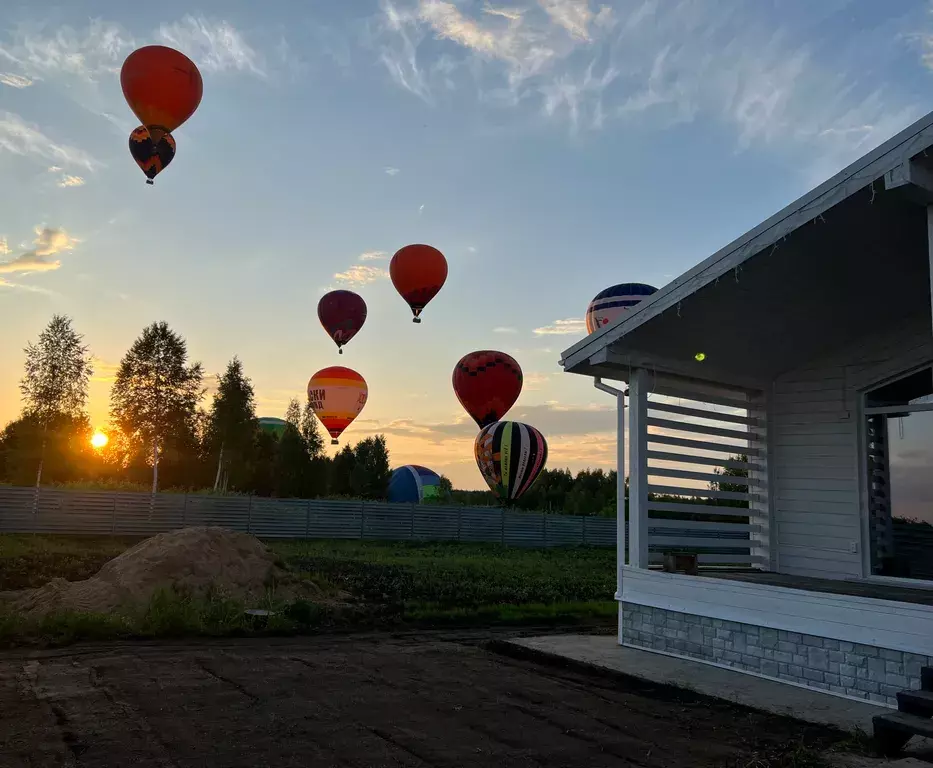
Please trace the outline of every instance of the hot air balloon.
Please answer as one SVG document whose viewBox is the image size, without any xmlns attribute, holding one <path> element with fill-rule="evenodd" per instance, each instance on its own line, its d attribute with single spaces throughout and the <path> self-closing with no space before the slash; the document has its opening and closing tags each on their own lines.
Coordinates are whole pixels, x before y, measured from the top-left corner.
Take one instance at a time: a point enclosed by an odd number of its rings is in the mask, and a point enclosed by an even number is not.
<svg viewBox="0 0 933 768">
<path fill-rule="evenodd" d="M 474 452 L 479 469 L 493 493 L 502 501 L 508 504 L 518 499 L 530 488 L 545 466 L 548 450 L 546 440 L 536 428 L 519 422 L 497 421 L 483 428 L 475 439 Z"/>
<path fill-rule="evenodd" d="M 363 326 L 367 316 L 367 307 L 362 297 L 352 291 L 344 290 L 335 290 L 327 293 L 320 300 L 318 306 L 318 317 L 325 330 L 338 346 L 339 354 L 343 353 L 342 346 L 349 342 Z"/>
<path fill-rule="evenodd" d="M 285 420 L 273 417 L 260 417 L 258 421 L 259 428 L 263 431 L 273 435 L 278 438 L 280 438 L 284 432 L 288 424 Z"/>
<path fill-rule="evenodd" d="M 121 69 L 120 80 L 124 96 L 131 109 L 143 125 L 149 129 L 154 141 L 159 141 L 164 133 L 173 132 L 195 112 L 201 100 L 203 92 L 203 82 L 197 66 L 183 54 L 171 48 L 158 45 L 152 45 L 137 49 L 126 58 Z"/>
<path fill-rule="evenodd" d="M 600 292 L 590 303 L 587 309 L 585 320 L 587 332 L 591 333 L 613 322 L 623 313 L 629 310 L 650 295 L 658 290 L 650 285 L 638 283 L 624 283 L 612 286 Z"/>
<path fill-rule="evenodd" d="M 420 503 L 424 500 L 439 497 L 441 493 L 440 476 L 435 472 L 420 465 L 405 465 L 394 470 L 390 478 L 388 489 L 388 501 L 394 503 Z"/>
<path fill-rule="evenodd" d="M 516 360 L 501 351 L 483 350 L 470 353 L 461 358 L 453 370 L 452 379 L 453 388 L 460 403 L 481 428 L 502 419 L 518 398 L 522 388 L 523 378 L 522 370 Z"/>
<path fill-rule="evenodd" d="M 363 377 L 351 369 L 339 366 L 333 366 L 321 370 L 314 374 L 309 381 L 307 391 L 310 406 L 332 438 L 332 444 L 337 444 L 340 435 L 362 410 L 366 403 L 368 394 L 368 387 Z"/>
<path fill-rule="evenodd" d="M 430 245 L 414 244 L 405 246 L 396 252 L 389 265 L 390 276 L 397 291 L 410 306 L 413 314 L 413 322 L 421 323 L 420 314 L 424 308 L 442 288 L 448 275 L 448 267 L 446 259 L 440 251 Z"/>
<path fill-rule="evenodd" d="M 129 148 L 132 155 L 137 164 L 147 177 L 146 183 L 151 185 L 155 176 L 165 169 L 175 156 L 176 143 L 174 139 L 170 133 L 163 133 L 160 139 L 156 142 L 152 140 L 149 130 L 144 126 L 139 126 L 132 131 L 129 138 Z"/>
</svg>

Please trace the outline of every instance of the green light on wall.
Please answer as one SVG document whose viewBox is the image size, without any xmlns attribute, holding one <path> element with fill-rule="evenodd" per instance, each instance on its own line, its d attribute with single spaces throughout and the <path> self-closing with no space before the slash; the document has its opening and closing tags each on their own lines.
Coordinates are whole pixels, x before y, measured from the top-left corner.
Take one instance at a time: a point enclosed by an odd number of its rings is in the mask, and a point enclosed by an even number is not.
<svg viewBox="0 0 933 768">
<path fill-rule="evenodd" d="M 695 360 L 699 362 L 703 362 L 706 358 L 706 354 L 702 352 L 700 352 L 695 355 Z"/>
</svg>

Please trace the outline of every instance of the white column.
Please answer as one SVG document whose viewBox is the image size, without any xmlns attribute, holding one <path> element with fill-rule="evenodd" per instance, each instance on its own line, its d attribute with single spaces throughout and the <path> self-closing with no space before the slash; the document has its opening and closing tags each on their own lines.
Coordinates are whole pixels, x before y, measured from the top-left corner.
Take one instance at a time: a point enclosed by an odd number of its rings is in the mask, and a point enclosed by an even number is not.
<svg viewBox="0 0 933 768">
<path fill-rule="evenodd" d="M 757 424 L 749 426 L 749 461 L 759 468 L 748 472 L 749 514 L 749 523 L 759 527 L 758 533 L 751 533 L 750 553 L 758 558 L 758 562 L 752 564 L 754 568 L 765 571 L 773 570 L 774 563 L 773 540 L 771 535 L 773 511 L 771 506 L 770 467 L 770 418 L 771 400 L 767 393 L 761 392 L 751 396 L 747 412 L 749 417 L 756 419 Z"/>
<path fill-rule="evenodd" d="M 928 245 L 928 252 L 930 272 L 931 304 L 931 313 L 933 313 L 933 205 L 929 205 L 927 208 L 927 223 Z"/>
<path fill-rule="evenodd" d="M 626 467 L 625 462 L 625 393 L 619 390 L 616 396 L 617 402 L 617 543 L 617 582 L 616 599 L 621 601 L 623 592 L 623 569 L 626 557 L 625 486 Z"/>
<path fill-rule="evenodd" d="M 644 369 L 637 369 L 632 372 L 629 388 L 629 525 L 628 554 L 629 566 L 639 568 L 649 568 L 648 542 L 647 412 L 647 395 L 648 377 Z"/>
</svg>

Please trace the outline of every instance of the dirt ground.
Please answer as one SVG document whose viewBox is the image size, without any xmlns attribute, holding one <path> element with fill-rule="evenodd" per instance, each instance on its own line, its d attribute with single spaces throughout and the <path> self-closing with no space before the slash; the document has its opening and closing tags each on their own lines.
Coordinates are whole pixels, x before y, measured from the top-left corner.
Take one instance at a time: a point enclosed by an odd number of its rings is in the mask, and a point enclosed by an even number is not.
<svg viewBox="0 0 933 768">
<path fill-rule="evenodd" d="M 129 768 L 229 768 L 365 766 L 447 767 L 488 766 L 656 766 L 666 768 L 784 765 L 771 758 L 801 742 L 825 745 L 838 736 L 816 728 L 663 689 L 653 689 L 503 657 L 486 650 L 479 637 L 437 633 L 428 635 L 374 635 L 295 639 L 112 645 L 0 656 L 0 766 L 7 768 Z"/>
</svg>

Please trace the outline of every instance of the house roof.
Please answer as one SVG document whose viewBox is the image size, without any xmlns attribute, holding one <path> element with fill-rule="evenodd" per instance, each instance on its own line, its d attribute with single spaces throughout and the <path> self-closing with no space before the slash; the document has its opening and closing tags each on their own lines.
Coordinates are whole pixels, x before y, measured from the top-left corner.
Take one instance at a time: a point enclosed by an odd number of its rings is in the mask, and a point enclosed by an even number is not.
<svg viewBox="0 0 933 768">
<path fill-rule="evenodd" d="M 739 267 L 747 261 L 786 238 L 795 231 L 859 192 L 873 186 L 878 180 L 883 179 L 885 189 L 921 190 L 930 197 L 923 202 L 933 202 L 933 173 L 925 166 L 911 161 L 933 146 L 933 111 L 900 133 L 743 235 L 647 298 L 612 324 L 589 335 L 563 352 L 560 363 L 567 372 L 588 373 L 590 359 L 627 335 L 662 314 L 676 309 L 683 300 Z"/>
</svg>

